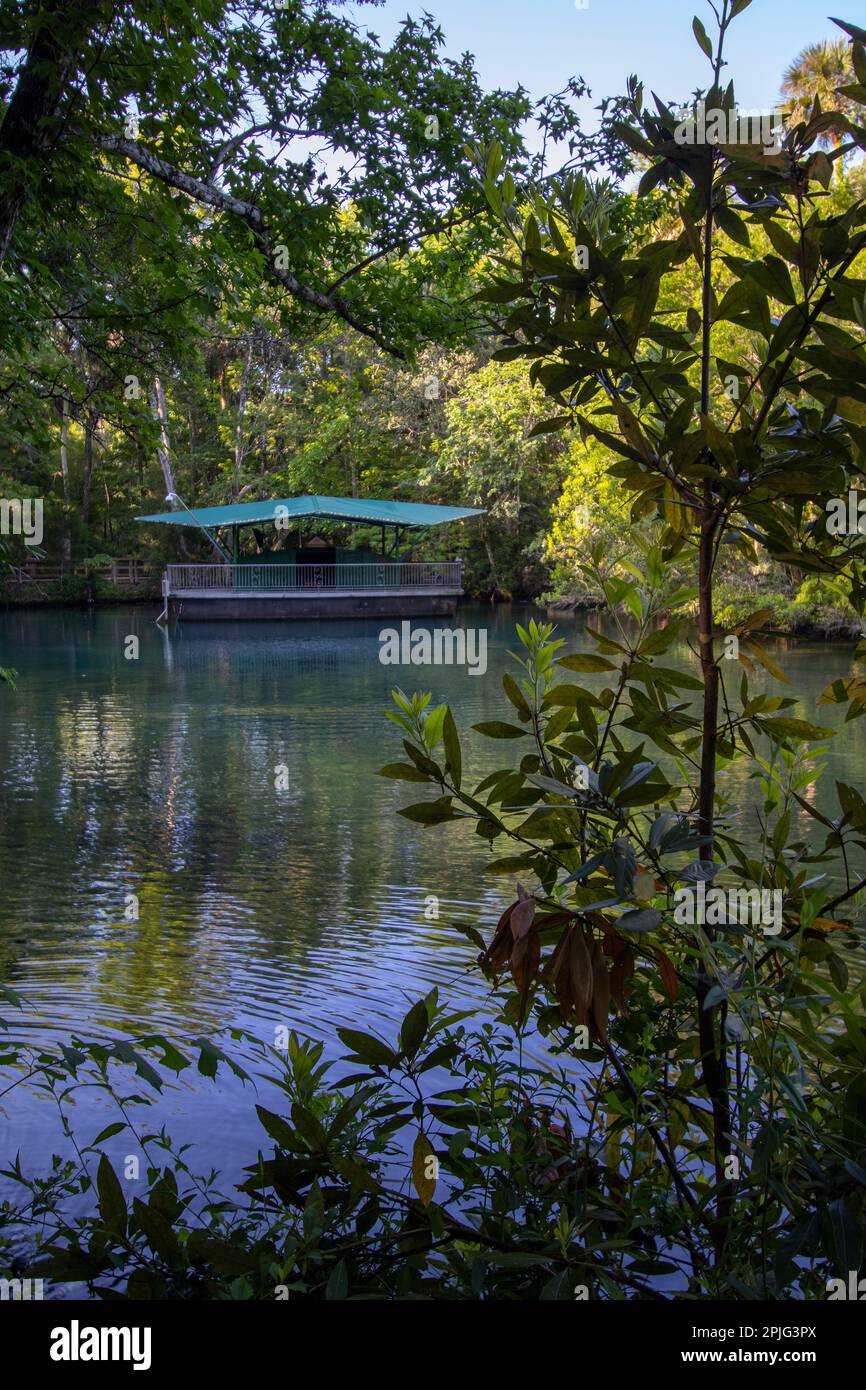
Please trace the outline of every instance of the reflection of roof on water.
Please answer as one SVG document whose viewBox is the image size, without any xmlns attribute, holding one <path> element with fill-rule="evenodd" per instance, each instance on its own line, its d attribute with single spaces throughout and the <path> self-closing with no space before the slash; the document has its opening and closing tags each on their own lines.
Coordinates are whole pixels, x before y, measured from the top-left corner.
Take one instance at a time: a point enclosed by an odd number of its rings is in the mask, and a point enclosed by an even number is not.
<svg viewBox="0 0 866 1390">
<path fill-rule="evenodd" d="M 373 662 L 374 669 L 379 670 L 380 633 L 383 626 L 399 626 L 399 620 L 372 619 L 359 625 L 358 619 L 330 620 L 325 631 L 315 629 L 307 622 L 258 622 L 239 631 L 236 621 L 218 621 L 200 625 L 182 625 L 165 645 L 172 667 L 191 673 L 214 673 L 224 675 L 229 668 L 242 673 L 246 668 L 279 672 L 331 672 L 348 667 L 367 667 Z M 433 629 L 437 619 L 415 618 L 413 626 Z M 460 626 L 459 619 L 450 625 Z"/>
<path fill-rule="evenodd" d="M 371 499 L 307 496 L 189 509 L 135 517 L 137 521 L 172 524 L 183 526 L 218 527 L 250 524 L 255 522 L 291 518 L 311 517 L 405 527 L 419 527 L 434 526 L 482 514 L 483 509 Z"/>
</svg>

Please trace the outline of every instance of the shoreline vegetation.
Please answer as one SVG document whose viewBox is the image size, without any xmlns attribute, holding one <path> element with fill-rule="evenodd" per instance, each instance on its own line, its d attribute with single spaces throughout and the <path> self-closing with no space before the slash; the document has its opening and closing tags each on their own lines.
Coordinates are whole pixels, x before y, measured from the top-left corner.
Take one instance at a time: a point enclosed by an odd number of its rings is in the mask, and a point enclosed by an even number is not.
<svg viewBox="0 0 866 1390">
<path fill-rule="evenodd" d="M 134 585 L 114 585 L 105 580 L 89 581 L 83 579 L 61 584 L 40 585 L 41 592 L 23 592 L 0 595 L 0 613 L 16 610 L 60 607 L 87 610 L 131 604 L 158 604 L 160 600 L 159 582 L 155 581 Z M 815 607 L 780 596 L 760 594 L 762 605 L 770 609 L 764 632 L 769 636 L 856 644 L 864 635 L 863 622 L 852 610 L 819 605 Z M 584 599 L 543 596 L 490 597 L 482 594 L 467 594 L 457 611 L 468 605 L 486 604 L 492 607 L 533 606 L 544 612 L 554 621 L 559 617 L 590 619 L 611 614 L 609 606 Z M 745 594 L 727 605 L 726 617 L 733 626 L 755 609 L 755 599 Z M 693 612 L 684 612 L 698 622 L 697 605 Z M 662 609 L 659 616 L 662 625 L 666 616 Z"/>
</svg>

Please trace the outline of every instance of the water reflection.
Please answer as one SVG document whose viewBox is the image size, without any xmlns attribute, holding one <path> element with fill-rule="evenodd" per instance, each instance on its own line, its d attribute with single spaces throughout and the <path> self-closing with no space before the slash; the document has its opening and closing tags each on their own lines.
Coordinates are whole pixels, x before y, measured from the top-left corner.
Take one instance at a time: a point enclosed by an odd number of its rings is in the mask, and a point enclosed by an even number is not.
<svg viewBox="0 0 866 1390">
<path fill-rule="evenodd" d="M 380 623 L 190 624 L 165 634 L 148 607 L 94 611 L 31 611 L 0 615 L 0 664 L 17 667 L 19 688 L 0 699 L 0 972 L 28 1001 L 28 1034 L 65 1040 L 71 1031 L 164 1031 L 177 1038 L 239 1026 L 267 1037 L 284 1024 L 333 1040 L 339 1023 L 391 1030 L 410 1002 L 436 982 L 460 1005 L 484 1007 L 485 989 L 468 968 L 473 953 L 447 923 L 456 915 L 491 926 L 509 890 L 504 881 L 483 877 L 483 842 L 463 825 L 423 832 L 394 814 L 407 789 L 374 776 L 377 768 L 400 754 L 399 733 L 383 716 L 396 669 L 378 663 Z M 517 610 L 463 609 L 461 623 L 489 629 L 487 678 L 449 667 L 396 672 L 407 688 L 424 688 L 453 705 L 461 730 L 480 720 L 505 717 L 500 676 L 510 668 Z M 219 1125 L 227 1155 L 245 1157 L 258 1138 L 249 1100 L 235 1086 L 199 1081 L 167 1102 L 178 1138 L 195 1138 Z M 827 681 L 850 670 L 850 648 L 802 643 L 776 652 L 806 703 L 800 713 L 840 727 L 839 715 L 815 710 L 815 699 Z M 858 723 L 828 750 L 829 776 L 858 782 L 864 764 Z M 42 1144 L 47 1107 L 21 1099 L 16 1103 L 15 1145 Z M 465 749 L 466 779 L 481 778 L 514 749 L 474 739 Z M 755 793 L 736 768 L 724 775 L 741 816 Z M 696 669 L 694 654 L 684 641 L 665 657 L 665 664 Z M 588 647 L 581 624 L 565 618 L 559 625 L 575 649 Z M 124 658 L 126 636 L 140 638 L 139 660 Z M 429 894 L 440 900 L 439 920 L 424 917 Z M 124 916 L 130 894 L 138 899 L 138 921 Z M 829 785 L 816 800 L 830 810 Z M 762 674 L 752 687 L 776 689 Z"/>
</svg>

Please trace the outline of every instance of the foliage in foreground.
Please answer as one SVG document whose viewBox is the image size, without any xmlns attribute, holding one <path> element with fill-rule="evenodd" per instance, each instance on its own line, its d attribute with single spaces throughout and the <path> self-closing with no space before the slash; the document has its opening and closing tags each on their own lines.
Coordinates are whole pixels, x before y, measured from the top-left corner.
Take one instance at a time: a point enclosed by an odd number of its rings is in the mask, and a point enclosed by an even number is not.
<svg viewBox="0 0 866 1390">
<path fill-rule="evenodd" d="M 866 1180 L 865 985 L 849 980 L 848 961 L 861 966 L 849 909 L 866 882 L 854 869 L 866 845 L 866 801 L 842 781 L 832 816 L 815 803 L 821 744 L 830 735 L 753 679 L 759 668 L 784 683 L 785 675 L 755 638 L 767 618 L 759 609 L 720 633 L 715 582 L 722 545 L 753 561 L 757 549 L 842 586 L 860 613 L 866 604 L 862 536 L 840 540 L 821 525 L 830 504 L 862 476 L 864 449 L 864 285 L 855 267 L 866 246 L 865 205 L 827 211 L 823 195 L 846 148 L 811 152 L 831 126 L 866 147 L 866 127 L 819 108 L 787 132 L 781 152 L 674 140 L 674 112 L 647 109 L 636 83 L 624 138 L 649 162 L 640 192 L 665 184 L 678 199 L 682 230 L 634 250 L 617 237 L 588 185 L 573 178 L 538 194 L 527 217 L 495 146 L 485 160 L 487 195 L 515 249 L 487 297 L 505 309 L 506 356 L 532 360 L 532 374 L 563 412 L 542 427 L 573 425 L 620 457 L 610 473 L 632 497 L 630 520 L 656 519 L 659 541 L 636 544 L 625 577 L 600 573 L 600 551 L 587 563 L 613 611 L 633 618 L 592 653 L 562 657 L 549 629 L 523 631 L 523 673 L 504 682 L 517 722 L 489 721 L 480 734 L 521 744 L 521 757 L 468 790 L 454 716 L 424 696 L 396 696 L 407 761 L 384 769 L 389 776 L 434 787 L 438 795 L 403 812 L 422 826 L 468 820 L 494 851 L 492 869 L 521 879 L 491 943 L 469 928 L 488 974 L 512 978 L 505 1016 L 521 1037 L 532 1023 L 565 1058 L 567 1082 L 512 1059 L 506 1038 L 462 1036 L 429 998 L 409 1010 L 398 1045 L 342 1030 L 357 1070 L 327 1086 L 316 1047 L 294 1042 L 282 1086 L 291 1109 L 259 1114 L 274 1148 L 248 1169 L 242 1204 L 192 1188 L 179 1155 L 132 1206 L 104 1156 L 95 1177 L 99 1214 L 73 1222 L 58 1202 L 91 1181 L 85 1166 L 63 1170 L 45 1190 L 15 1170 L 49 1227 L 42 1271 L 55 1278 L 83 1278 L 104 1292 L 177 1296 L 372 1295 L 659 1297 L 664 1276 L 692 1297 L 822 1297 L 828 1275 L 844 1278 L 862 1267 Z M 699 601 L 701 680 L 662 664 L 682 618 L 658 627 L 664 574 L 684 555 L 697 561 L 698 590 L 663 595 L 668 614 Z M 709 886 L 779 898 L 769 922 L 725 911 L 712 922 L 695 907 Z M 733 88 L 721 85 L 726 30 L 745 0 L 722 1 L 716 47 L 696 20 L 696 38 L 714 66 L 707 106 L 733 110 Z M 746 247 L 761 233 L 774 250 L 750 260 L 723 257 L 736 282 L 718 293 L 718 230 Z M 852 718 L 866 712 L 866 680 L 858 669 L 822 696 Z M 866 102 L 866 32 L 847 24 L 857 82 L 847 92 L 859 110 Z M 671 279 L 685 269 L 701 278 L 701 309 L 666 302 Z M 734 362 L 717 355 L 719 323 L 737 324 L 750 345 Z M 39 1063 L 52 1090 L 80 1063 L 67 1055 Z M 427 1094 L 439 1066 L 446 1070 L 444 1093 Z M 400 1159 L 412 1152 L 414 1196 Z"/>
<path fill-rule="evenodd" d="M 662 664 L 683 623 L 657 626 L 653 588 L 631 584 L 622 596 L 640 617 L 613 637 L 595 635 L 598 652 L 562 655 L 549 626 L 518 630 L 526 649 L 517 676 L 503 679 L 517 722 L 486 721 L 476 731 L 520 752 L 469 790 L 456 723 L 448 706 L 429 709 L 429 696 L 394 694 L 408 760 L 384 767 L 384 776 L 435 786 L 439 796 L 407 806 L 402 814 L 425 827 L 468 821 L 492 849 L 487 871 L 538 885 L 530 893 L 520 884 L 490 943 L 468 927 L 489 977 L 510 977 L 505 1016 L 520 1031 L 534 1026 L 580 1069 L 578 1128 L 607 1127 L 609 1171 L 626 1184 L 630 1228 L 654 1231 L 666 1259 L 686 1256 L 693 1285 L 725 1296 L 778 1297 L 795 1286 L 815 1257 L 858 1270 L 862 1259 L 866 1181 L 866 1087 L 862 943 L 844 912 L 864 886 L 847 867 L 866 846 L 866 804 L 854 787 L 837 783 L 841 814 L 833 820 L 814 805 L 823 731 L 795 715 L 795 701 L 751 690 L 745 671 L 739 684 L 743 709 L 719 736 L 715 854 L 708 858 L 689 775 L 703 726 L 689 699 L 701 681 Z M 742 632 L 745 664 L 774 662 Z M 699 907 L 705 894 L 732 892 L 715 915 Z M 740 894 L 777 910 L 762 916 Z M 648 570 L 661 575 L 658 553 L 647 556 Z"/>
<path fill-rule="evenodd" d="M 77 1039 L 60 1055 L 29 1056 L 27 1078 L 54 1096 L 70 1139 L 73 1097 L 83 1085 L 101 1088 L 116 1104 L 119 1118 L 66 1161 L 56 1158 L 48 1175 L 30 1176 L 18 1161 L 1 1176 L 22 1194 L 3 1203 L 2 1273 L 43 1279 L 103 1298 L 160 1299 L 388 1298 L 403 1297 L 554 1299 L 620 1297 L 623 1290 L 654 1297 L 647 1275 L 680 1275 L 681 1258 L 660 1260 L 661 1232 L 633 1218 L 631 1184 L 605 1159 L 612 1135 L 602 1122 L 577 1135 L 572 1084 L 563 1069 L 525 1062 L 507 1029 L 487 1025 L 473 1034 L 439 1005 L 435 990 L 409 1010 L 393 1044 L 347 1028 L 341 1031 L 351 1069 L 335 1080 L 318 1044 L 290 1035 L 285 1052 L 254 1044 L 254 1056 L 284 1097 L 285 1114 L 256 1106 L 267 1140 L 235 1192 L 222 1191 L 215 1173 L 199 1179 L 163 1130 L 149 1135 L 132 1116 L 162 1087 L 162 1072 L 187 1068 L 190 1058 L 162 1038 L 152 1037 L 113 1049 Z M 119 1135 L 145 1156 L 146 1172 L 139 1182 L 120 1176 L 103 1150 Z M 200 1069 L 213 1076 L 226 1054 L 201 1040 Z M 90 1215 L 72 1217 L 76 1200 L 89 1194 Z M 118 1072 L 117 1062 L 135 1069 L 134 1091 Z M 638 1114 L 624 1093 L 622 1124 Z M 6 1065 L 24 1060 L 17 1048 L 4 1052 Z"/>
<path fill-rule="evenodd" d="M 148 1107 L 168 1068 L 181 1073 L 191 1060 L 161 1037 L 144 1038 L 112 1057 L 110 1048 L 76 1039 L 62 1054 L 29 1057 L 28 1078 L 52 1094 L 71 1138 L 70 1113 L 79 1087 L 98 1086 L 115 1102 L 119 1117 L 69 1160 L 54 1159 L 50 1173 L 30 1176 L 17 1161 L 1 1174 L 7 1189 L 20 1191 L 0 1207 L 0 1275 L 44 1279 L 49 1298 L 65 1283 L 78 1298 L 216 1300 L 399 1298 L 550 1300 L 824 1297 L 828 1278 L 844 1276 L 858 1256 L 850 1193 L 866 1175 L 852 1159 L 841 1167 L 842 1123 L 806 1151 L 806 1122 L 795 1115 L 781 1136 L 766 1134 L 742 1197 L 762 1211 L 760 1230 L 741 1224 L 732 1232 L 730 1270 L 725 1274 L 707 1258 L 701 1221 L 670 1185 L 660 1184 L 644 1137 L 661 1089 L 650 1026 L 643 1026 L 642 1064 L 626 1075 L 610 1073 L 601 1052 L 580 1066 L 526 1062 L 508 1029 L 490 1024 L 468 1033 L 460 1016 L 444 1011 L 434 991 L 409 1009 L 392 1043 L 352 1030 L 340 1030 L 351 1070 L 322 1062 L 322 1044 L 290 1035 L 284 1052 L 242 1039 L 264 1070 L 256 1073 L 282 1093 L 280 1112 L 256 1106 L 267 1139 L 237 1187 L 226 1189 L 215 1172 L 199 1177 L 163 1129 L 146 1134 Z M 131 1182 L 104 1151 L 112 1141 L 143 1154 L 143 1176 Z M 226 1063 L 247 1080 L 253 1079 L 217 1048 L 200 1040 L 199 1069 L 210 1075 Z M 659 1011 L 658 991 L 649 976 L 640 989 Z M 710 1188 L 697 1179 L 704 1210 Z"/>
</svg>

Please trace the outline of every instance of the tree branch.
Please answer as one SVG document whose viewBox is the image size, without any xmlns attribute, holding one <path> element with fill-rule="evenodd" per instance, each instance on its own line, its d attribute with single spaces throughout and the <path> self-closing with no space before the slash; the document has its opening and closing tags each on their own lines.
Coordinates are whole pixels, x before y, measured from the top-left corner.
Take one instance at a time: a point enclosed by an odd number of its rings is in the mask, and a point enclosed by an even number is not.
<svg viewBox="0 0 866 1390">
<path fill-rule="evenodd" d="M 185 193 L 193 200 L 234 216 L 246 223 L 267 265 L 269 274 L 295 298 L 317 312 L 334 314 L 361 334 L 371 339 L 388 354 L 404 361 L 407 355 L 386 339 L 378 329 L 360 318 L 352 307 L 339 297 L 321 292 L 299 281 L 290 270 L 277 267 L 273 258 L 269 231 L 260 208 L 252 202 L 239 198 L 209 182 L 175 167 L 154 152 L 135 142 L 118 135 L 102 135 L 98 142 L 102 150 L 123 155 L 160 181 Z"/>
</svg>

